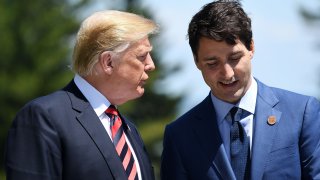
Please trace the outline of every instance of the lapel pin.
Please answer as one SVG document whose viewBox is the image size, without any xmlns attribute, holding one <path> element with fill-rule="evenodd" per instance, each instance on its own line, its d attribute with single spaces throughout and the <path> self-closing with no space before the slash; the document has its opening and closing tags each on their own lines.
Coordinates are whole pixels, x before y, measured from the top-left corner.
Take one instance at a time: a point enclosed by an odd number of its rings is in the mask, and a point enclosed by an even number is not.
<svg viewBox="0 0 320 180">
<path fill-rule="evenodd" d="M 272 126 L 273 125 L 276 123 L 276 117 L 274 116 L 269 116 L 267 122 L 268 124 Z"/>
</svg>

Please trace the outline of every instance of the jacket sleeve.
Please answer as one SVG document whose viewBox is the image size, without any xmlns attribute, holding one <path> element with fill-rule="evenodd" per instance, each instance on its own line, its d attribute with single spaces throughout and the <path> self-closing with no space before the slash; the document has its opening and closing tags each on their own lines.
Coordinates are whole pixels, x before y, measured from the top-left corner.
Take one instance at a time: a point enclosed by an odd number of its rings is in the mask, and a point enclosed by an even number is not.
<svg viewBox="0 0 320 180">
<path fill-rule="evenodd" d="M 42 108 L 42 106 L 35 103 L 31 103 L 22 109 L 17 115 L 8 133 L 5 152 L 5 163 L 7 179 L 10 180 L 46 180 L 61 179 L 62 163 L 61 158 L 59 138 L 53 124 L 50 122 L 50 118 L 47 111 Z"/>
<path fill-rule="evenodd" d="M 320 179 L 320 103 L 316 99 L 311 97 L 308 102 L 306 106 L 304 116 L 302 129 L 299 143 L 300 147 L 300 154 L 302 169 L 302 179 Z"/>
</svg>

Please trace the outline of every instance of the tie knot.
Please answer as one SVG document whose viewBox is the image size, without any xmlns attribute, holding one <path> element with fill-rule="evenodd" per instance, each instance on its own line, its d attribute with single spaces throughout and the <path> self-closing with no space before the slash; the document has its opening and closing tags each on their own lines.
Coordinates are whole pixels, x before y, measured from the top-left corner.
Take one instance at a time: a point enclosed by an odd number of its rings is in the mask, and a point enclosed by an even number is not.
<svg viewBox="0 0 320 180">
<path fill-rule="evenodd" d="M 110 105 L 106 111 L 105 110 L 106 114 L 118 116 L 119 115 L 118 111 L 114 105 Z"/>
<path fill-rule="evenodd" d="M 235 116 L 239 108 L 235 106 L 230 110 L 231 119 L 232 117 L 232 122 L 236 121 L 236 120 Z"/>
</svg>

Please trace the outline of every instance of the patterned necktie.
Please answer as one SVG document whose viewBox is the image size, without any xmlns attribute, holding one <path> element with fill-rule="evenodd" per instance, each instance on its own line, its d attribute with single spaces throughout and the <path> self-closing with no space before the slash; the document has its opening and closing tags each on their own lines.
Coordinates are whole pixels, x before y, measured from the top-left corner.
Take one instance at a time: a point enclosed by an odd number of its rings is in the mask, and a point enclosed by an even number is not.
<svg viewBox="0 0 320 180">
<path fill-rule="evenodd" d="M 116 108 L 112 105 L 111 104 L 107 110 L 106 109 L 106 113 L 110 118 L 110 126 L 112 135 L 113 143 L 115 146 L 117 152 L 122 162 L 124 168 L 128 176 L 128 180 L 137 180 L 138 178 L 136 166 L 134 159 L 134 158 L 128 145 L 126 141 L 125 135 L 122 123 L 122 121 Z"/>
<path fill-rule="evenodd" d="M 232 123 L 230 131 L 230 146 L 231 164 L 237 180 L 240 180 L 249 179 L 249 178 L 250 157 L 249 159 L 250 151 L 249 140 L 245 131 L 240 122 L 240 118 L 236 118 L 235 116 L 238 110 L 238 107 L 234 107 L 230 110 L 230 114 L 232 118 Z"/>
</svg>

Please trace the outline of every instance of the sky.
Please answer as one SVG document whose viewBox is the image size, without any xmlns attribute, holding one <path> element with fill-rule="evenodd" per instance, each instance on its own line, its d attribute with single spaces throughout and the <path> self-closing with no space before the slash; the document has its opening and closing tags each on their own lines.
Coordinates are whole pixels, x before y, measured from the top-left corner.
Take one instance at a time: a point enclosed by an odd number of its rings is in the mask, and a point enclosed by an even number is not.
<svg viewBox="0 0 320 180">
<path fill-rule="evenodd" d="M 253 75 L 258 79 L 268 85 L 278 87 L 299 93 L 319 97 L 320 95 L 320 51 L 315 48 L 317 34 L 315 30 L 308 26 L 298 13 L 299 4 L 303 4 L 310 9 L 320 4 L 317 0 L 308 0 L 308 3 L 296 0 L 270 0 L 266 1 L 244 0 L 242 2 L 244 10 L 248 13 L 252 20 L 252 24 L 253 36 L 255 44 L 255 53 L 252 63 Z M 183 70 L 176 75 L 167 79 L 163 86 L 171 93 L 187 93 L 180 110 L 180 114 L 184 112 L 200 102 L 208 95 L 209 89 L 204 82 L 201 74 L 194 64 L 191 51 L 186 38 L 188 24 L 193 15 L 200 10 L 202 6 L 212 1 L 204 0 L 185 1 L 181 5 L 181 1 L 163 0 L 159 1 L 149 0 L 144 0 L 144 6 L 151 8 L 156 18 L 162 26 L 161 30 L 166 49 L 163 57 L 165 64 L 170 65 L 174 59 L 177 63 L 183 63 Z"/>
<path fill-rule="evenodd" d="M 252 19 L 252 24 L 253 36 L 255 44 L 255 54 L 252 62 L 253 76 L 268 85 L 285 89 L 302 94 L 319 97 L 320 95 L 320 49 L 316 49 L 316 42 L 320 40 L 318 37 L 320 26 L 318 26 L 318 31 L 307 24 L 300 16 L 298 10 L 299 5 L 303 5 L 311 10 L 318 10 L 320 5 L 319 0 L 270 0 L 266 1 L 248 0 L 241 0 L 244 9 Z M 168 74 L 168 78 L 160 84 L 159 88 L 170 94 L 177 95 L 182 93 L 185 94 L 183 101 L 180 106 L 179 113 L 182 114 L 203 100 L 209 94 L 209 88 L 204 82 L 200 72 L 196 67 L 194 63 L 191 51 L 186 38 L 188 24 L 194 14 L 199 11 L 202 6 L 210 2 L 209 0 L 188 0 L 184 1 L 164 0 L 141 0 L 145 8 L 149 8 L 154 14 L 156 20 L 161 26 L 159 35 L 162 40 L 163 50 L 162 62 L 167 66 L 171 66 L 177 63 L 182 64 L 182 71 L 172 75 Z"/>
</svg>

